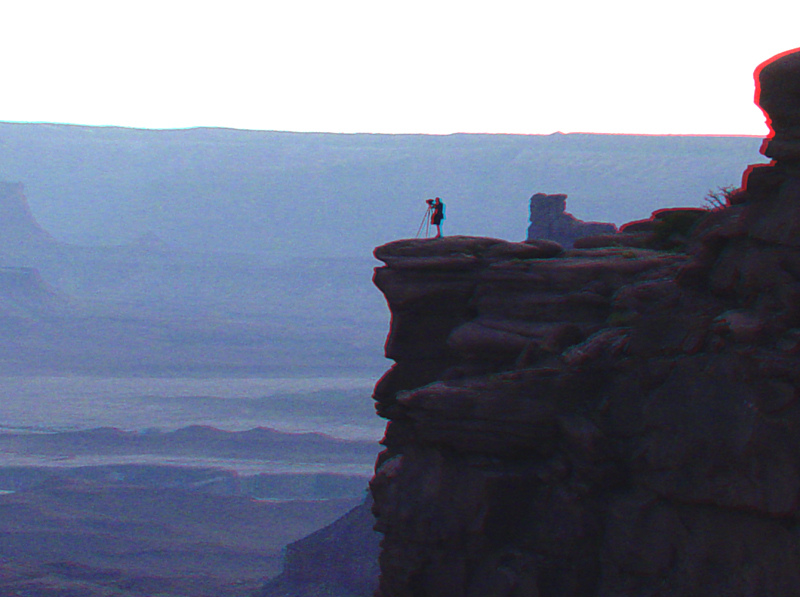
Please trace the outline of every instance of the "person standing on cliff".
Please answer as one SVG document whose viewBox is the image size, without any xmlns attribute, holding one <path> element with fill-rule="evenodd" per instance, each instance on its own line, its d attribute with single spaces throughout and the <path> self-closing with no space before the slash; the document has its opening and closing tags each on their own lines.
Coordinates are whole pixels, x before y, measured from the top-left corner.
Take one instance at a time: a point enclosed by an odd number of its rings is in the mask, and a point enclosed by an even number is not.
<svg viewBox="0 0 800 597">
<path fill-rule="evenodd" d="M 432 210 L 431 220 L 431 224 L 435 225 L 437 229 L 437 234 L 435 238 L 441 238 L 441 224 L 443 219 L 445 219 L 444 212 L 444 204 L 437 196 L 431 206 Z"/>
</svg>

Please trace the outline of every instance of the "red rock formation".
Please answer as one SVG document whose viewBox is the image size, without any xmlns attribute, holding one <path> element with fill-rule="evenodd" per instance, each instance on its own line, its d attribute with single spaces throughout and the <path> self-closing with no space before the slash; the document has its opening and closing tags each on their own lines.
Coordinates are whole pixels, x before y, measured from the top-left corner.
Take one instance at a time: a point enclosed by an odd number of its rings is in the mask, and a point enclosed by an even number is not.
<svg viewBox="0 0 800 597">
<path fill-rule="evenodd" d="M 800 51 L 796 49 L 779 54 L 758 66 L 755 73 L 756 83 L 755 101 L 762 109 L 767 117 L 770 133 L 762 148 L 762 152 L 766 156 L 784 163 L 796 165 L 800 160 L 800 114 L 797 109 L 800 104 Z"/>
<path fill-rule="evenodd" d="M 566 203 L 567 195 L 563 194 L 548 195 L 543 193 L 535 193 L 530 200 L 530 223 L 527 236 L 528 240 L 540 239 L 553 241 L 571 248 L 576 240 L 589 236 L 604 234 L 615 234 L 616 226 L 610 223 L 585 222 L 566 212 Z"/>
<path fill-rule="evenodd" d="M 800 218 L 800 172 L 790 142 L 800 103 L 791 103 L 771 77 L 797 76 L 798 53 L 783 56 L 760 70 L 762 107 L 780 106 L 768 152 L 776 161 L 765 167 L 747 169 L 745 188 L 730 208 L 711 212 L 694 226 L 682 253 L 623 247 L 560 251 L 551 244 L 508 243 L 491 239 L 459 238 L 391 243 L 375 250 L 386 267 L 376 269 L 375 282 L 386 296 L 393 315 L 385 352 L 397 362 L 374 389 L 379 414 L 390 419 L 372 485 L 378 530 L 383 532 L 380 597 L 512 595 L 537 597 L 622 596 L 694 597 L 702 594 L 747 597 L 800 595 Z"/>
</svg>

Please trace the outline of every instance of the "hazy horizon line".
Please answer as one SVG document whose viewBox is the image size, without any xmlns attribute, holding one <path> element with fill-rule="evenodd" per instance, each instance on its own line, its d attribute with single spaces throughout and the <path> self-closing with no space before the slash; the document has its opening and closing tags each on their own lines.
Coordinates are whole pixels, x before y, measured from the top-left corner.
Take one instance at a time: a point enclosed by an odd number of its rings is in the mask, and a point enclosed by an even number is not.
<svg viewBox="0 0 800 597">
<path fill-rule="evenodd" d="M 657 133 L 590 131 L 567 131 L 557 130 L 550 132 L 539 133 L 454 131 L 445 133 L 415 132 L 380 132 L 358 131 L 353 132 L 316 130 L 291 130 L 248 128 L 241 128 L 233 126 L 200 125 L 167 127 L 154 127 L 108 124 L 91 124 L 67 122 L 45 121 L 26 121 L 0 120 L 0 124 L 61 126 L 83 128 L 123 129 L 137 131 L 160 131 L 221 130 L 291 134 L 330 135 L 347 135 L 351 136 L 362 135 L 387 136 L 419 136 L 442 137 L 461 135 L 490 136 L 534 136 L 575 135 L 665 137 L 712 137 L 735 138 L 763 138 L 770 134 L 722 133 Z"/>
</svg>

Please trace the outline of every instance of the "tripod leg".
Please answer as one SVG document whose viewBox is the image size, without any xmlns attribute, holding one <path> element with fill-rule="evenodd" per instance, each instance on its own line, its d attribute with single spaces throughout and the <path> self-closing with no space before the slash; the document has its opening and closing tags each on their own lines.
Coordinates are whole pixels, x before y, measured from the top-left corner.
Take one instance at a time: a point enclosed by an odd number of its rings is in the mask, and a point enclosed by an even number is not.
<svg viewBox="0 0 800 597">
<path fill-rule="evenodd" d="M 423 226 L 425 226 L 426 222 L 429 222 L 429 217 L 431 212 L 431 208 L 429 207 L 426 212 L 418 229 L 418 231 L 415 238 L 419 238 L 422 230 Z M 426 238 L 427 236 L 427 228 L 426 230 Z"/>
</svg>

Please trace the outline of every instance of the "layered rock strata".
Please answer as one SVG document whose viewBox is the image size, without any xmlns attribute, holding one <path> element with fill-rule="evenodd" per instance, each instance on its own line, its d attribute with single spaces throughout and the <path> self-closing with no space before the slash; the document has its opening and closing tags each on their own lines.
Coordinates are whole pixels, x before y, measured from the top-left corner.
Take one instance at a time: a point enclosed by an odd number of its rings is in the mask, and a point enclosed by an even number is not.
<svg viewBox="0 0 800 597">
<path fill-rule="evenodd" d="M 622 596 L 694 597 L 701 594 L 737 597 L 800 595 L 800 195 L 800 178 L 792 152 L 781 150 L 772 165 L 747 169 L 744 187 L 728 207 L 701 217 L 688 233 L 685 253 L 626 247 L 566 250 L 551 242 L 509 243 L 492 239 L 462 238 L 389 243 L 374 253 L 387 265 L 375 271 L 375 283 L 385 294 L 393 315 L 385 354 L 397 362 L 375 386 L 378 414 L 389 419 L 372 486 L 377 530 L 383 533 L 379 597 L 508 595 L 537 597 Z M 800 77 L 796 53 L 758 71 Z M 771 87 L 761 85 L 761 106 L 773 105 L 765 95 Z M 800 101 L 785 111 L 800 114 Z"/>
</svg>

